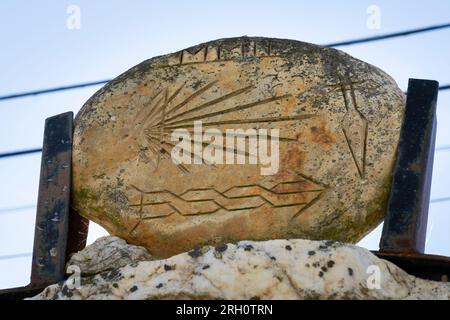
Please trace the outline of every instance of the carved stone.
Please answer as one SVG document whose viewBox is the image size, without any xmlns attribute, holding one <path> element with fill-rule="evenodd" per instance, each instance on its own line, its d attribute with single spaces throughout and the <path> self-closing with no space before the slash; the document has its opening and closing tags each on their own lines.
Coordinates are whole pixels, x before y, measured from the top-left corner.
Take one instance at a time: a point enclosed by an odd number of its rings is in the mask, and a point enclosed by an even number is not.
<svg viewBox="0 0 450 320">
<path fill-rule="evenodd" d="M 145 246 L 156 257 L 167 257 L 202 245 L 229 242 L 283 238 L 327 239 L 356 242 L 378 225 L 383 218 L 404 109 L 404 95 L 393 79 L 379 69 L 337 50 L 290 40 L 242 37 L 214 41 L 164 56 L 153 58 L 134 67 L 103 87 L 84 105 L 75 120 L 73 167 L 74 205 L 79 212 L 105 227 L 110 233 L 121 237 L 134 244 Z M 178 129 L 188 133 L 192 137 L 191 153 L 183 153 L 192 162 L 174 162 L 172 155 L 177 144 L 171 137 Z M 216 163 L 205 157 L 213 149 L 223 151 L 224 162 L 239 157 L 244 164 Z M 259 154 L 265 145 L 268 153 L 279 150 L 279 165 L 268 165 Z M 233 128 L 245 146 L 233 148 L 225 132 Z M 224 140 L 211 138 L 212 130 L 223 133 Z M 257 152 L 250 148 L 250 141 L 256 141 Z"/>
</svg>

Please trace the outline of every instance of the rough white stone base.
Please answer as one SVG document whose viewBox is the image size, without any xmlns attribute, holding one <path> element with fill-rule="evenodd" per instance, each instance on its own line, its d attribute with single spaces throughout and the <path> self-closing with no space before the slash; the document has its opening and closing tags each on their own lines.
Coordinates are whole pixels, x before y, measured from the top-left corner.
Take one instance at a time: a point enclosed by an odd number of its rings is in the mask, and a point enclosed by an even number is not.
<svg viewBox="0 0 450 320">
<path fill-rule="evenodd" d="M 119 238 L 113 237 L 104 237 L 71 258 L 69 266 L 77 265 L 81 271 L 81 285 L 77 288 L 72 288 L 72 280 L 78 277 L 73 275 L 68 281 L 50 286 L 32 299 L 450 299 L 450 283 L 427 281 L 409 275 L 391 263 L 378 258 L 364 248 L 330 241 L 278 240 L 259 242 L 247 241 L 215 247 L 204 247 L 163 260 L 151 261 L 151 257 L 143 248 L 129 245 Z"/>
</svg>

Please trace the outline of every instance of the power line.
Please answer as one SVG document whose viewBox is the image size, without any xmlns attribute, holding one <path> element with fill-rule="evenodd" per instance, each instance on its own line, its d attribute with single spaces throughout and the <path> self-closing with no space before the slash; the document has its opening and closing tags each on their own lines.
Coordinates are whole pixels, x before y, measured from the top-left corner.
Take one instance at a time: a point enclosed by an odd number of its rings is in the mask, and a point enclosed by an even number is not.
<svg viewBox="0 0 450 320">
<path fill-rule="evenodd" d="M 439 203 L 446 202 L 450 202 L 450 197 L 445 198 L 435 199 L 434 199 L 429 202 L 431 203 Z"/>
<path fill-rule="evenodd" d="M 363 38 L 333 43 L 327 45 L 325 46 L 332 47 L 337 47 L 351 45 L 376 41 L 405 36 L 426 32 L 433 31 L 450 27 L 450 22 L 445 24 L 435 25 L 427 27 L 409 30 L 393 33 Z"/>
<path fill-rule="evenodd" d="M 32 253 L 19 253 L 21 254 L 8 255 L 0 256 L 0 260 L 16 259 L 17 258 L 29 257 L 32 256 Z"/>
<path fill-rule="evenodd" d="M 444 146 L 436 148 L 436 151 L 450 151 L 450 145 L 446 145 L 448 146 Z"/>
<path fill-rule="evenodd" d="M 0 154 L 0 159 L 5 158 L 18 156 L 31 154 L 38 153 L 42 152 L 42 148 L 33 148 L 35 149 L 30 149 L 15 151 L 11 152 L 3 153 Z"/>
<path fill-rule="evenodd" d="M 36 148 L 34 149 L 22 150 L 10 152 L 0 154 L 0 159 L 3 158 L 18 156 L 23 155 L 35 153 L 38 153 L 42 151 L 42 148 Z"/>
<path fill-rule="evenodd" d="M 109 80 L 103 80 L 76 84 L 58 87 L 44 89 L 38 90 L 19 93 L 12 94 L 0 96 L 0 101 L 13 99 L 26 97 L 29 96 L 33 96 L 43 94 L 51 93 L 68 90 L 76 89 L 93 86 L 104 84 L 110 81 L 112 79 L 107 79 Z"/>
<path fill-rule="evenodd" d="M 387 34 L 364 38 L 350 40 L 328 44 L 323 46 L 330 47 L 338 47 L 383 40 L 393 38 L 405 36 L 444 29 L 450 27 L 450 23 L 444 23 L 446 24 L 435 25 L 422 28 L 413 29 L 404 31 Z M 103 80 L 83 83 L 51 88 L 19 93 L 0 96 L 0 101 L 21 98 L 25 97 L 56 92 L 60 91 L 69 90 L 104 84 L 110 81 L 112 79 L 106 79 L 108 80 Z M 450 86 L 446 86 L 446 89 L 450 88 Z"/>
<path fill-rule="evenodd" d="M 1 208 L 0 211 L 0 215 L 3 214 L 18 211 L 23 211 L 31 209 L 35 209 L 36 207 L 36 205 L 26 205 L 24 206 L 15 207 L 5 208 Z"/>
</svg>

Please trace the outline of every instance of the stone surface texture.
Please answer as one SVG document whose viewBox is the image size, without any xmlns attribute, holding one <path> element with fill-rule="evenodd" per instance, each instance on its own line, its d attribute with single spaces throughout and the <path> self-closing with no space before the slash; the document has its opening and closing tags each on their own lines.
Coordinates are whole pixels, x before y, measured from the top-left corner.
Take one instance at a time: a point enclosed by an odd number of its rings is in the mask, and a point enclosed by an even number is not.
<svg viewBox="0 0 450 320">
<path fill-rule="evenodd" d="M 118 268 L 140 261 L 148 261 L 153 259 L 145 248 L 137 246 L 129 245 L 123 240 L 117 237 L 111 236 L 98 238 L 94 243 L 87 247 L 83 250 L 72 255 L 67 263 L 67 267 L 76 266 L 80 269 L 82 275 L 92 275 Z"/>
<path fill-rule="evenodd" d="M 450 283 L 427 281 L 409 275 L 391 263 L 377 258 L 367 250 L 356 246 L 330 241 L 286 240 L 274 240 L 262 242 L 246 241 L 214 247 L 204 247 L 163 260 L 145 261 L 137 261 L 122 267 L 122 262 L 128 259 L 127 253 L 136 251 L 136 247 L 128 245 L 116 238 L 105 238 L 81 252 L 76 261 L 81 265 L 89 265 L 91 275 L 82 276 L 79 288 L 72 288 L 65 283 L 56 284 L 47 288 L 33 299 L 450 299 Z M 106 252 L 114 256 L 126 256 L 121 259 L 109 260 L 112 264 L 106 267 L 104 256 Z M 372 279 L 374 266 L 379 269 L 379 289 L 374 288 L 377 280 Z M 136 257 L 143 257 L 140 250 Z M 98 266 L 98 270 L 92 269 L 91 266 Z M 105 246 L 98 244 L 109 243 Z"/>
<path fill-rule="evenodd" d="M 75 122 L 73 157 L 73 175 L 74 205 L 79 212 L 128 242 L 148 248 L 154 257 L 168 257 L 199 246 L 246 240 L 265 240 L 283 238 L 329 239 L 355 243 L 379 224 L 383 218 L 404 110 L 404 95 L 392 78 L 379 69 L 337 50 L 291 40 L 241 37 L 210 42 L 171 54 L 147 60 L 129 70 L 109 83 L 88 100 L 77 116 Z M 185 129 L 192 134 L 195 121 L 202 121 L 203 133 L 208 129 L 216 129 L 223 133 L 228 129 L 267 129 L 269 134 L 279 129 L 279 169 L 271 175 L 261 174 L 267 164 L 249 164 L 247 150 L 223 148 L 224 154 L 247 156 L 246 164 L 176 164 L 170 159 L 174 144 L 170 135 L 177 129 Z M 200 150 L 192 149 L 192 162 L 203 156 Z M 198 144 L 205 148 L 217 142 L 211 140 Z"/>
</svg>

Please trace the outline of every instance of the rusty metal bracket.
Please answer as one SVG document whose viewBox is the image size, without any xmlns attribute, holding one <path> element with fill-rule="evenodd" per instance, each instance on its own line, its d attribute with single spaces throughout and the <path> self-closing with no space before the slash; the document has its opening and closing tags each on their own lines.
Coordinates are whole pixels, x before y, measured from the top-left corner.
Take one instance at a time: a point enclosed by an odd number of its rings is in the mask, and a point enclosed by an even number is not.
<svg viewBox="0 0 450 320">
<path fill-rule="evenodd" d="M 397 154 L 397 159 L 394 171 L 390 197 L 388 203 L 379 252 L 373 252 L 379 257 L 391 261 L 410 274 L 427 279 L 439 281 L 445 281 L 450 274 L 450 258 L 436 255 L 424 255 L 425 247 L 426 233 L 430 195 L 436 132 L 436 106 L 439 87 L 439 82 L 428 80 L 410 79 L 408 89 L 406 106 Z"/>
<path fill-rule="evenodd" d="M 38 201 L 37 206 L 31 276 L 31 283 L 24 287 L 0 290 L 0 300 L 20 299 L 37 294 L 47 286 L 65 280 L 65 263 L 71 254 L 83 248 L 86 242 L 88 221 L 70 208 L 71 191 L 73 116 L 73 112 L 68 112 L 46 119 L 42 154 Z"/>
<path fill-rule="evenodd" d="M 409 83 L 405 113 L 398 148 L 397 157 L 384 226 L 379 249 L 384 252 L 413 253 L 424 253 L 432 172 L 435 141 L 436 123 L 436 104 L 439 87 L 439 83 L 435 81 L 410 79 Z"/>
</svg>

